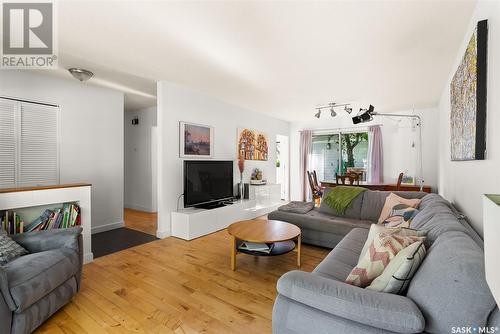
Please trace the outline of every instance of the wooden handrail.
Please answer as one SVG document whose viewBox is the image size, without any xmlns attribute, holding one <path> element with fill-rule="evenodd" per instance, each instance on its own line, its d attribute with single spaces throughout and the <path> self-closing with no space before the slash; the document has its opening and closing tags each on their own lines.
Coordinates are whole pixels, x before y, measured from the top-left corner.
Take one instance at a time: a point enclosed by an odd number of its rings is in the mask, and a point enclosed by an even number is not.
<svg viewBox="0 0 500 334">
<path fill-rule="evenodd" d="M 0 194 L 3 193 L 26 192 L 27 191 L 47 190 L 54 189 L 71 188 L 78 187 L 91 186 L 91 184 L 89 183 L 74 183 L 72 184 L 61 184 L 57 185 L 37 186 L 24 187 L 12 188 L 8 188 L 0 189 Z"/>
</svg>

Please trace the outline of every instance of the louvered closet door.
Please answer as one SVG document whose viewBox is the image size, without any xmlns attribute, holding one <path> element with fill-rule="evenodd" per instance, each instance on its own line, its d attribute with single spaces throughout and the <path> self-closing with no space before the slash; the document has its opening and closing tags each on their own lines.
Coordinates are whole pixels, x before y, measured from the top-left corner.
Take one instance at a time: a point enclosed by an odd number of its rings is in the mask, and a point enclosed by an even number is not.
<svg viewBox="0 0 500 334">
<path fill-rule="evenodd" d="M 19 104 L 18 102 L 2 99 L 0 99 L 0 188 L 16 187 L 16 141 L 15 120 L 16 110 Z"/>
<path fill-rule="evenodd" d="M 50 185 L 59 183 L 58 156 L 58 108 L 56 107 L 42 105 L 31 103 L 21 103 L 20 116 L 20 158 L 19 177 L 18 186 Z"/>
</svg>

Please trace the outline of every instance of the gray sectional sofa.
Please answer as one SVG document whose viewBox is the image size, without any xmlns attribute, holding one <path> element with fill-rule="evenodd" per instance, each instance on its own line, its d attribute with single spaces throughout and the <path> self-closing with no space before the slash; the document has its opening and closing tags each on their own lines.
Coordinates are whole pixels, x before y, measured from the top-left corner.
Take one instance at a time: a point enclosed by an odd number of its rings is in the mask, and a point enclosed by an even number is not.
<svg viewBox="0 0 500 334">
<path fill-rule="evenodd" d="M 32 332 L 60 308 L 70 301 L 80 288 L 83 258 L 81 228 L 60 229 L 26 233 L 12 236 L 15 241 L 28 250 L 30 254 L 22 256 L 0 267 L 0 334 L 26 334 Z"/>
<path fill-rule="evenodd" d="M 466 221 L 449 202 L 436 194 L 412 193 L 396 193 L 405 198 L 422 198 L 419 212 L 412 222 L 412 228 L 427 231 L 427 256 L 412 279 L 404 296 L 368 290 L 344 283 L 349 273 L 357 263 L 359 255 L 368 235 L 369 226 L 378 219 L 388 192 L 367 191 L 357 197 L 352 207 L 342 216 L 324 206 L 303 215 L 277 211 L 270 214 L 268 218 L 291 222 L 301 227 L 304 242 L 334 248 L 312 273 L 297 271 L 288 272 L 279 279 L 277 286 L 278 294 L 273 311 L 273 333 L 457 333 L 468 328 L 474 333 L 479 333 L 482 327 L 490 327 L 486 333 L 500 333 L 500 313 L 485 280 L 483 242 Z"/>
</svg>

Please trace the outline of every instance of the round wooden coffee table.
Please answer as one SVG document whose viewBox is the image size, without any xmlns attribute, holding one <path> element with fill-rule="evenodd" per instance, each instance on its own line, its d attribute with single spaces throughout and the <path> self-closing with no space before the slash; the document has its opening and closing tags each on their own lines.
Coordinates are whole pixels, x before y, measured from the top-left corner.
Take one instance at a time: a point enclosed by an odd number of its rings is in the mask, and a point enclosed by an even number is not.
<svg viewBox="0 0 500 334">
<path fill-rule="evenodd" d="M 292 224 L 280 221 L 272 220 L 248 220 L 231 224 L 228 228 L 228 233 L 232 236 L 231 259 L 231 269 L 236 270 L 236 256 L 239 252 L 257 256 L 273 256 L 285 254 L 295 249 L 297 252 L 297 265 L 301 267 L 301 229 Z M 239 245 L 244 241 L 260 243 L 272 244 L 272 248 L 270 253 L 266 253 L 246 250 L 238 249 Z"/>
</svg>

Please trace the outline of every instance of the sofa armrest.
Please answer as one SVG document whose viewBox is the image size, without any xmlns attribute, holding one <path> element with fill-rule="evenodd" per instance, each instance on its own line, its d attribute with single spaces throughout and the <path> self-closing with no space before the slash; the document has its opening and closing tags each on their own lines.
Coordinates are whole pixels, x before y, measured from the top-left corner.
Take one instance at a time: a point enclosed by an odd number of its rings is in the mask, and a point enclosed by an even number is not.
<svg viewBox="0 0 500 334">
<path fill-rule="evenodd" d="M 82 232 L 82 227 L 72 227 L 74 228 L 56 229 L 24 233 L 11 236 L 11 238 L 25 248 L 31 253 L 35 253 L 60 248 L 71 248 L 80 253 L 80 246 L 78 240 Z"/>
<path fill-rule="evenodd" d="M 12 311 L 10 307 L 5 300 L 2 293 L 0 293 L 0 333 L 11 333 L 12 315 L 13 315 Z"/>
<path fill-rule="evenodd" d="M 421 333 L 425 327 L 425 319 L 416 304 L 407 297 L 364 289 L 314 274 L 298 271 L 292 271 L 285 274 L 278 280 L 277 289 L 281 295 L 325 312 L 370 326 L 399 333 Z"/>
<path fill-rule="evenodd" d="M 5 302 L 9 309 L 13 311 L 14 311 L 17 307 L 10 293 L 8 282 L 7 274 L 4 269 L 0 265 L 0 291 L 2 296 L 0 296 L 0 303 Z"/>
</svg>

